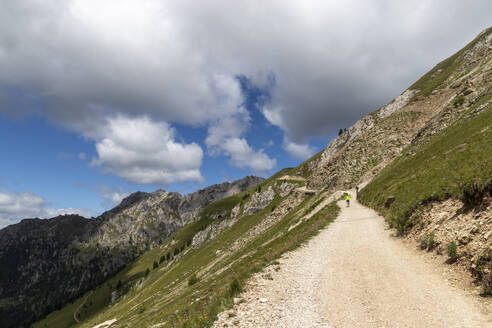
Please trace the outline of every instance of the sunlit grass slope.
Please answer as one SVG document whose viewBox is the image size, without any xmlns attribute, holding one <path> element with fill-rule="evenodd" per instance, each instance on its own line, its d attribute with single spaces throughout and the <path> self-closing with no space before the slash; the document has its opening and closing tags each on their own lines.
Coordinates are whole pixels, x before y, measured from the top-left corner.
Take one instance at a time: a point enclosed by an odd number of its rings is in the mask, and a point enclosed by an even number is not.
<svg viewBox="0 0 492 328">
<path fill-rule="evenodd" d="M 475 104 L 455 123 L 434 136 L 424 146 L 416 145 L 410 146 L 403 154 L 389 165 L 369 184 L 360 193 L 359 198 L 361 202 L 378 210 L 403 234 L 413 223 L 410 218 L 413 211 L 418 207 L 430 201 L 444 199 L 451 197 L 462 199 L 466 201 L 467 194 L 474 189 L 479 192 L 484 190 L 492 177 L 492 110 L 490 106 L 478 115 L 473 117 L 474 110 L 491 99 L 491 91 Z M 393 203 L 388 209 L 383 205 L 389 196 L 396 196 Z"/>
</svg>

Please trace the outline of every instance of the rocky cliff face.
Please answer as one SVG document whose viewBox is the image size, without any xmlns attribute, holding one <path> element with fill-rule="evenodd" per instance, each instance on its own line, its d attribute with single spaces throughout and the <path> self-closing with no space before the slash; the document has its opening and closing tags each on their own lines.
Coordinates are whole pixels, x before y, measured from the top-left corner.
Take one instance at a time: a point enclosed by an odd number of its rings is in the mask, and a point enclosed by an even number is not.
<svg viewBox="0 0 492 328">
<path fill-rule="evenodd" d="M 0 316 L 3 327 L 23 327 L 44 314 L 55 310 L 63 304 L 99 284 L 114 274 L 146 250 L 162 242 L 173 232 L 194 220 L 202 207 L 212 202 L 256 186 L 264 179 L 250 176 L 231 183 L 228 182 L 211 186 L 197 192 L 183 196 L 177 193 L 161 190 L 151 193 L 136 192 L 124 199 L 118 206 L 94 219 L 88 219 L 75 215 L 67 215 L 45 220 L 39 219 L 28 219 L 0 230 Z"/>
<path fill-rule="evenodd" d="M 464 115 L 475 115 L 489 107 L 492 77 L 492 27 L 481 33 L 477 38 L 456 54 L 440 63 L 407 90 L 388 104 L 362 118 L 330 143 L 321 155 L 316 168 L 312 169 L 312 175 L 308 178 L 307 185 L 309 189 L 335 189 L 352 187 L 375 176 L 381 169 L 395 158 L 408 146 L 418 147 L 430 137 L 458 120 Z M 467 111 L 471 106 L 480 103 L 473 112 Z"/>
</svg>

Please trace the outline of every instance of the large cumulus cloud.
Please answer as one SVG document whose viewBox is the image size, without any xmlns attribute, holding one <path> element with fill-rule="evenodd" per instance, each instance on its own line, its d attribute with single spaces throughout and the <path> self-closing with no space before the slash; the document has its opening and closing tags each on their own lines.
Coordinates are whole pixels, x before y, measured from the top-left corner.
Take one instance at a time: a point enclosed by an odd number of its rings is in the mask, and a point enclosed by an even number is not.
<svg viewBox="0 0 492 328">
<path fill-rule="evenodd" d="M 167 185 L 174 182 L 194 181 L 200 184 L 204 180 L 199 169 L 202 162 L 203 152 L 200 146 L 195 143 L 183 143 L 175 140 L 174 130 L 164 122 L 154 122 L 147 117 L 130 118 L 122 115 L 110 119 L 90 136 L 95 139 L 98 157 L 92 160 L 91 165 L 100 166 L 105 170 L 116 174 L 134 183 L 147 183 Z"/>
<path fill-rule="evenodd" d="M 7 113 L 37 111 L 64 125 L 85 133 L 119 115 L 136 118 L 146 116 L 155 123 L 165 122 L 209 127 L 210 134 L 227 118 L 242 115 L 242 100 L 232 82 L 236 76 L 246 76 L 260 88 L 268 83 L 268 77 L 275 76 L 275 84 L 269 86 L 269 100 L 260 109 L 269 121 L 284 130 L 286 150 L 301 156 L 313 153 L 306 141 L 308 137 L 329 135 L 396 96 L 435 63 L 457 50 L 489 24 L 492 5 L 491 1 L 371 1 L 357 0 L 335 1 L 233 1 L 217 0 L 197 3 L 190 1 L 125 0 L 14 1 L 2 0 L 0 19 L 0 111 Z M 229 150 L 222 146 L 220 151 L 231 156 L 231 163 L 241 164 L 234 157 L 232 150 L 243 143 L 261 158 L 261 150 L 253 150 L 243 136 L 231 136 Z M 126 167 L 124 176 L 132 180 L 144 172 L 129 172 Z M 15 106 L 19 97 L 32 100 L 21 106 Z M 120 172 L 122 168 L 106 165 L 111 171 Z M 262 163 L 274 161 L 267 156 Z M 167 181 L 162 175 L 158 180 Z M 106 145 L 98 142 L 101 149 Z"/>
</svg>

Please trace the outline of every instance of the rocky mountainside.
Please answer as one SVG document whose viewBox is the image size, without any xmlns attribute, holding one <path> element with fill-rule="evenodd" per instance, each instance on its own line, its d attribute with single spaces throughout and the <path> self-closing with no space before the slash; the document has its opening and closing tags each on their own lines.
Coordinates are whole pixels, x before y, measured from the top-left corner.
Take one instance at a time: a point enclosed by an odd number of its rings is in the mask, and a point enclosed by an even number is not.
<svg viewBox="0 0 492 328">
<path fill-rule="evenodd" d="M 118 206 L 94 219 L 88 219 L 75 215 L 66 215 L 48 219 L 26 219 L 0 230 L 0 313 L 2 327 L 17 327 L 26 325 L 45 313 L 52 311 L 110 277 L 143 252 L 163 242 L 172 233 L 181 227 L 195 220 L 201 208 L 210 203 L 254 187 L 265 179 L 249 176 L 234 182 L 214 185 L 185 196 L 176 193 L 159 190 L 152 193 L 136 192 L 124 199 Z"/>
<path fill-rule="evenodd" d="M 471 42 L 459 52 L 440 63 L 399 96 L 388 104 L 362 118 L 331 142 L 321 155 L 315 168 L 308 180 L 308 187 L 314 189 L 327 189 L 347 188 L 372 178 L 411 144 L 419 146 L 435 134 L 456 122 L 475 104 L 482 102 L 474 109 L 473 116 L 487 109 L 490 105 L 492 57 L 492 28 L 488 28 L 481 33 Z"/>
<path fill-rule="evenodd" d="M 255 187 L 234 195 L 208 204 L 199 211 L 196 220 L 176 231 L 164 242 L 146 251 L 114 276 L 72 302 L 33 325 L 33 327 L 70 327 L 74 325 L 91 328 L 103 322 L 113 322 L 116 316 L 123 327 L 149 327 L 161 324 L 171 327 L 181 327 L 187 320 L 189 327 L 208 327 L 213 317 L 203 314 L 223 303 L 222 296 L 226 293 L 229 300 L 239 287 L 228 287 L 232 279 L 241 280 L 251 272 L 260 270 L 264 265 L 284 252 L 295 247 L 335 218 L 338 207 L 332 202 L 334 198 L 324 192 L 314 193 L 305 191 L 305 179 L 297 175 L 306 171 L 302 165 L 294 169 L 284 169 Z M 119 216 L 130 215 L 138 216 L 144 206 L 137 205 L 123 211 Z M 141 215 L 137 221 L 152 223 L 154 212 L 150 211 L 145 215 Z M 170 195 L 156 193 L 155 198 L 149 197 L 145 201 L 153 204 Z M 128 240 L 118 239 L 123 246 Z M 78 323 L 75 318 L 83 323 Z"/>
</svg>

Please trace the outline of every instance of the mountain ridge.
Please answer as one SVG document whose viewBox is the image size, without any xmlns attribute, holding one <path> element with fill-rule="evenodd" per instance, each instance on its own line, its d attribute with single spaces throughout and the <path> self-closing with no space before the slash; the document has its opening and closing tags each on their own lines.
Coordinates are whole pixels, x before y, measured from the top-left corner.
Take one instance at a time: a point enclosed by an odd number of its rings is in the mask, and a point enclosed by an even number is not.
<svg viewBox="0 0 492 328">
<path fill-rule="evenodd" d="M 136 192 L 123 199 L 119 205 L 95 218 L 87 219 L 78 215 L 62 215 L 49 219 L 25 219 L 18 223 L 0 230 L 0 314 L 3 323 L 8 327 L 16 326 L 28 317 L 27 323 L 45 313 L 50 312 L 111 276 L 143 252 L 161 243 L 173 232 L 196 219 L 200 208 L 209 203 L 231 195 L 256 185 L 265 179 L 252 176 L 248 176 L 237 181 L 213 185 L 183 196 L 178 193 L 159 190 L 152 193 Z M 146 216 L 152 211 L 156 212 L 152 222 L 135 220 L 138 215 Z M 131 212 L 139 214 L 127 215 Z"/>
</svg>

